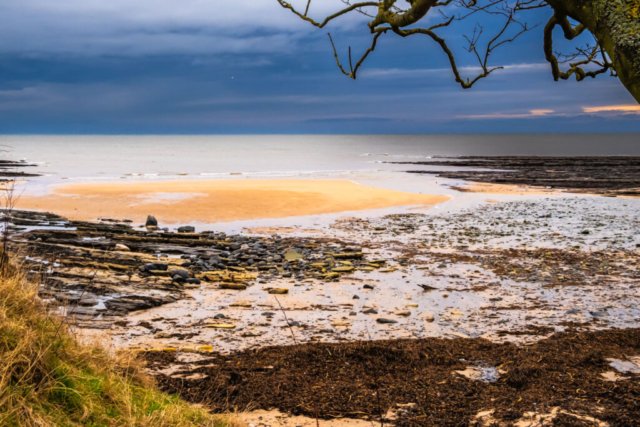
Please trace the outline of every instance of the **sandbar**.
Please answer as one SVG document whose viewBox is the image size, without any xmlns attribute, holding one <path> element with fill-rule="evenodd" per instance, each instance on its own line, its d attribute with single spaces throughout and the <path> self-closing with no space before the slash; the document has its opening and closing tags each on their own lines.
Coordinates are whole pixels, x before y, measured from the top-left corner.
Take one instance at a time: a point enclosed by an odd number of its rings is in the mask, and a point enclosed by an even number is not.
<svg viewBox="0 0 640 427">
<path fill-rule="evenodd" d="M 22 195 L 17 204 L 17 208 L 53 212 L 70 219 L 87 221 L 105 218 L 128 219 L 138 223 L 145 221 L 147 215 L 154 215 L 163 225 L 190 222 L 212 223 L 312 215 L 416 205 L 430 206 L 450 200 L 448 196 L 411 193 L 370 187 L 343 180 L 245 180 L 145 182 L 125 183 L 88 183 L 51 186 L 49 194 L 38 196 Z"/>
<path fill-rule="evenodd" d="M 531 186 L 527 185 L 502 184 L 475 182 L 470 182 L 463 186 L 454 186 L 450 188 L 460 191 L 472 193 L 501 194 L 506 195 L 556 195 L 561 193 L 557 189 L 553 188 L 549 189 L 544 187 Z"/>
</svg>

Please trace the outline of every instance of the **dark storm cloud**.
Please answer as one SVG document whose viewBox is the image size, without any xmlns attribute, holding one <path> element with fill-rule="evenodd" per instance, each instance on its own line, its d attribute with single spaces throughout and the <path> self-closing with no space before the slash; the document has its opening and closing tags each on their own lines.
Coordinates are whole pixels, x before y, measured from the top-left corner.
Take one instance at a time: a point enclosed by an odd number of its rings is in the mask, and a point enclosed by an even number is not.
<svg viewBox="0 0 640 427">
<path fill-rule="evenodd" d="M 599 108 L 603 106 L 633 105 L 633 100 L 616 79 L 605 77 L 590 82 L 553 82 L 541 51 L 541 31 L 535 31 L 491 57 L 495 64 L 505 67 L 467 92 L 454 83 L 446 58 L 437 46 L 425 39 L 401 40 L 394 36 L 384 37 L 355 83 L 338 72 L 325 31 L 314 29 L 281 8 L 275 0 L 104 0 L 25 0 L 0 2 L 0 132 L 11 133 L 316 133 L 421 132 L 640 131 L 640 114 L 632 110 Z M 357 53 L 370 44 L 364 16 L 354 13 L 330 27 L 342 56 L 350 44 Z M 447 39 L 460 57 L 461 73 L 471 77 L 478 71 L 470 56 L 463 56 L 464 44 L 460 33 L 450 32 Z M 311 12 L 319 17 L 342 6 L 340 0 L 324 0 L 315 2 Z M 545 11 L 530 15 L 533 22 L 543 21 Z"/>
</svg>

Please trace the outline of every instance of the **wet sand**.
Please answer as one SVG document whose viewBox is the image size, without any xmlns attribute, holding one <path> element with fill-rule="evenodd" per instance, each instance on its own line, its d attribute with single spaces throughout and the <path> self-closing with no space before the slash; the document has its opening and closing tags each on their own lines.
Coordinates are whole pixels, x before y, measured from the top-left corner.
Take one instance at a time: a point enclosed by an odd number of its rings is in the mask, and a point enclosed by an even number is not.
<svg viewBox="0 0 640 427">
<path fill-rule="evenodd" d="M 543 187 L 539 187 L 526 185 L 500 184 L 473 182 L 470 182 L 463 186 L 453 186 L 452 188 L 458 191 L 473 193 L 498 194 L 507 195 L 553 195 L 562 194 L 556 189 L 548 189 Z"/>
<path fill-rule="evenodd" d="M 54 212 L 74 220 L 94 220 L 100 218 L 128 219 L 137 222 L 144 222 L 148 214 L 154 215 L 164 224 L 199 222 L 210 223 L 323 214 L 416 205 L 434 205 L 450 200 L 447 196 L 430 195 L 386 190 L 360 185 L 349 181 L 327 180 L 248 180 L 201 181 L 185 181 L 126 183 L 74 184 L 53 187 L 51 193 L 43 196 L 22 196 L 18 203 L 18 208 Z"/>
</svg>

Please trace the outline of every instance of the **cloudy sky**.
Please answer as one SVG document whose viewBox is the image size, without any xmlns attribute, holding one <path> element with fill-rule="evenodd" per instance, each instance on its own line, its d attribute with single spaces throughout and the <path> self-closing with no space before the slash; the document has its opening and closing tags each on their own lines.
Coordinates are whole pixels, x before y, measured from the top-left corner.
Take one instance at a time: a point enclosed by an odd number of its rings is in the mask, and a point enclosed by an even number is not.
<svg viewBox="0 0 640 427">
<path fill-rule="evenodd" d="M 640 110 L 617 79 L 605 76 L 579 83 L 572 81 L 554 82 L 542 51 L 541 26 L 491 55 L 490 64 L 506 66 L 467 91 L 454 82 L 446 57 L 436 43 L 424 36 L 402 39 L 391 34 L 381 37 L 378 48 L 365 64 L 357 81 L 348 80 L 337 68 L 326 32 L 330 31 L 344 62 L 349 45 L 356 56 L 370 45 L 366 17 L 357 13 L 344 17 L 322 30 L 312 27 L 279 6 L 276 0 L 0 0 L 0 133 L 102 133 L 107 134 L 160 133 L 450 133 L 495 132 L 640 132 Z M 457 55 L 462 74 L 472 78 L 477 71 L 473 56 L 466 52 L 463 34 L 469 34 L 475 20 L 440 32 Z M 314 0 L 309 15 L 319 18 L 341 8 L 342 0 Z M 549 11 L 532 11 L 521 17 L 531 24 L 547 22 Z M 481 17 L 486 38 L 496 31 L 498 22 Z M 557 35 L 558 47 L 568 47 Z M 292 2 L 304 9 L 305 0 Z M 435 16 L 426 21 L 430 24 L 438 22 Z"/>
</svg>

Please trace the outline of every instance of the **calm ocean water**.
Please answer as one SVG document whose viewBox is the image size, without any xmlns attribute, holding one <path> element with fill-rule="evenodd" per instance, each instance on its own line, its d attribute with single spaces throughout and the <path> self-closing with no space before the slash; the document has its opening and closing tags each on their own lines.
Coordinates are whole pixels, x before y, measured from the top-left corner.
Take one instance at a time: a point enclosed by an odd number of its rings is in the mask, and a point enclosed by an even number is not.
<svg viewBox="0 0 640 427">
<path fill-rule="evenodd" d="M 9 148 L 4 157 L 38 163 L 38 171 L 46 175 L 48 183 L 68 179 L 74 181 L 99 181 L 127 179 L 215 179 L 241 175 L 252 177 L 335 176 L 352 172 L 405 170 L 406 166 L 384 164 L 388 161 L 418 161 L 434 156 L 489 155 L 545 155 L 562 156 L 613 155 L 640 155 L 640 134 L 582 134 L 486 135 L 327 135 L 207 136 L 0 136 L 0 145 Z"/>
</svg>

